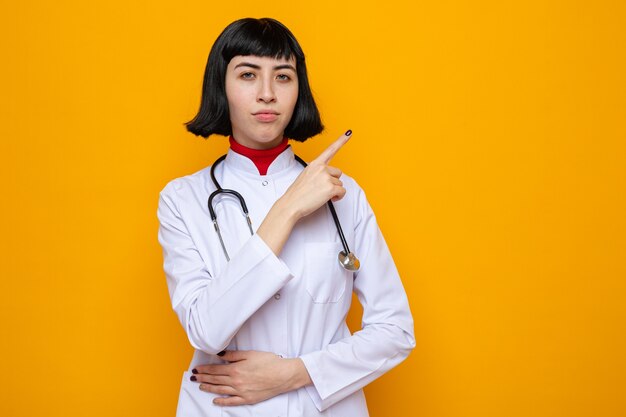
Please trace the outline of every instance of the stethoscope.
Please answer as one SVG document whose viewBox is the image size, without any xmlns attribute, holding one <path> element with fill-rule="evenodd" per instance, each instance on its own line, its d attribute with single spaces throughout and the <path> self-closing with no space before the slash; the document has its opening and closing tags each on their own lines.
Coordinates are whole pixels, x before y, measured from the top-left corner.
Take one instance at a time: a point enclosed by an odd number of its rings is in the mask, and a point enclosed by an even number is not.
<svg viewBox="0 0 626 417">
<path fill-rule="evenodd" d="M 215 178 L 214 172 L 217 165 L 225 159 L 227 155 L 223 155 L 216 160 L 213 164 L 210 171 L 210 175 L 216 190 L 212 192 L 208 199 L 208 207 L 213 224 L 227 261 L 231 261 L 226 249 L 218 224 L 216 215 L 213 206 L 213 198 L 222 193 L 233 195 L 239 200 L 242 210 L 245 215 L 248 227 L 252 236 L 254 234 L 246 203 L 243 197 L 237 191 L 229 189 L 223 189 Z M 358 271 L 360 267 L 360 263 L 357 257 L 349 250 L 347 242 L 344 235 L 332 201 L 328 200 L 327 204 L 329 208 L 338 232 L 344 250 L 339 252 L 338 257 L 339 264 L 345 269 L 349 271 Z M 307 166 L 306 162 L 296 155 L 293 156 L 303 167 Z"/>
</svg>

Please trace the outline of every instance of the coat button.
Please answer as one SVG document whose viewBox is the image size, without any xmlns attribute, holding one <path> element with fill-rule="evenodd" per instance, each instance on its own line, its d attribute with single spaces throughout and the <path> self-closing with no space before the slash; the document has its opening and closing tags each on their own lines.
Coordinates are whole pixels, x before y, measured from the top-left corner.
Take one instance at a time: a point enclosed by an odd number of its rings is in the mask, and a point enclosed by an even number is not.
<svg viewBox="0 0 626 417">
<path fill-rule="evenodd" d="M 281 295 L 280 293 L 276 293 L 274 296 L 275 299 L 278 300 L 280 299 Z"/>
<path fill-rule="evenodd" d="M 263 186 L 267 186 L 268 185 L 268 181 L 266 180 L 265 179 L 262 183 Z"/>
</svg>

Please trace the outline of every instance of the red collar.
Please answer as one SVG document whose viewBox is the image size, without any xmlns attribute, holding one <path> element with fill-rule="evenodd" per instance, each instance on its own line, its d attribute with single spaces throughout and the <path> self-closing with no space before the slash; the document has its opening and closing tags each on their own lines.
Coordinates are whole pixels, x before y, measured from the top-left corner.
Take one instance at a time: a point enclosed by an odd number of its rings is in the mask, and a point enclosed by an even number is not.
<svg viewBox="0 0 626 417">
<path fill-rule="evenodd" d="M 231 135 L 229 138 L 230 148 L 234 151 L 249 158 L 255 165 L 261 175 L 267 175 L 267 169 L 277 156 L 283 152 L 288 146 L 288 138 L 285 136 L 280 144 L 270 149 L 261 149 L 263 150 L 249 148 L 235 141 L 234 137 Z"/>
</svg>

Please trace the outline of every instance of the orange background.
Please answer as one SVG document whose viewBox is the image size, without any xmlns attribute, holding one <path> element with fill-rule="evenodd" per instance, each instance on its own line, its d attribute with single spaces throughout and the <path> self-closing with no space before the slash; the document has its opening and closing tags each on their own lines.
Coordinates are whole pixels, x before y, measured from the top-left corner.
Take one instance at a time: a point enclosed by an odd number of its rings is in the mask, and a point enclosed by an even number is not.
<svg viewBox="0 0 626 417">
<path fill-rule="evenodd" d="M 309 160 L 348 128 L 355 136 L 332 162 L 357 180 L 366 191 L 399 268 L 414 313 L 417 347 L 405 362 L 366 388 L 371 416 L 473 417 L 626 416 L 626 79 L 626 4 L 621 1 L 537 1 L 337 2 L 179 2 L 137 1 L 77 2 L 62 0 L 10 2 L 0 16 L 1 74 L 2 201 L 1 214 L 3 279 L 0 408 L 1 416 L 174 416 L 181 373 L 193 353 L 170 305 L 157 236 L 157 194 L 169 180 L 201 169 L 227 150 L 225 138 L 200 139 L 186 132 L 182 126 L 198 109 L 205 61 L 214 39 L 229 22 L 244 16 L 274 16 L 293 30 L 307 54 L 310 77 L 328 131 L 294 150 Z M 352 329 L 360 323 L 357 305 L 349 318 Z"/>
</svg>

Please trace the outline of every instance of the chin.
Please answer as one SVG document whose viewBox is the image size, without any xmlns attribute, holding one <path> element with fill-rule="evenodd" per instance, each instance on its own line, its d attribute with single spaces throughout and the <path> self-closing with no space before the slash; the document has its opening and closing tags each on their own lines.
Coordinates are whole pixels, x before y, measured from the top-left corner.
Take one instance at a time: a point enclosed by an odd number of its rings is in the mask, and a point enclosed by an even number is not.
<svg viewBox="0 0 626 417">
<path fill-rule="evenodd" d="M 255 141 L 257 141 L 263 143 L 267 143 L 271 142 L 280 136 L 282 138 L 284 131 L 282 131 L 273 129 L 268 131 L 263 132 L 259 132 L 258 134 L 253 136 Z"/>
<path fill-rule="evenodd" d="M 247 138 L 246 140 L 260 145 L 264 145 L 273 142 L 278 136 L 282 139 L 284 132 L 284 126 L 275 124 L 254 125 L 253 125 L 249 125 L 244 129 L 239 132 L 241 136 Z M 234 138 L 237 138 L 236 134 Z"/>
</svg>

